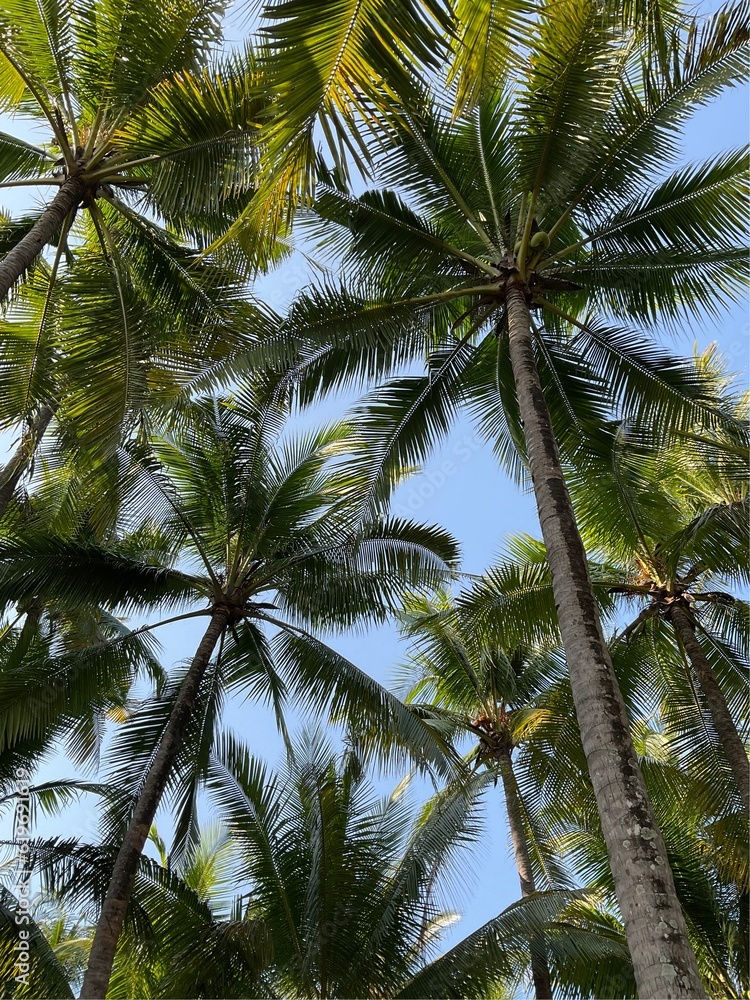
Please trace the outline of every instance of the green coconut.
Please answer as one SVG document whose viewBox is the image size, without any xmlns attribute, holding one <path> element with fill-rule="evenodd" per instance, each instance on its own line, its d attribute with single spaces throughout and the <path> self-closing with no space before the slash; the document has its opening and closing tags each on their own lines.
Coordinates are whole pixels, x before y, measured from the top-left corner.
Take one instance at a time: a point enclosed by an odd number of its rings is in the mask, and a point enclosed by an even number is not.
<svg viewBox="0 0 750 1000">
<path fill-rule="evenodd" d="M 533 235 L 530 240 L 530 246 L 535 249 L 547 249 L 550 244 L 550 237 L 548 233 L 540 230 Z"/>
</svg>

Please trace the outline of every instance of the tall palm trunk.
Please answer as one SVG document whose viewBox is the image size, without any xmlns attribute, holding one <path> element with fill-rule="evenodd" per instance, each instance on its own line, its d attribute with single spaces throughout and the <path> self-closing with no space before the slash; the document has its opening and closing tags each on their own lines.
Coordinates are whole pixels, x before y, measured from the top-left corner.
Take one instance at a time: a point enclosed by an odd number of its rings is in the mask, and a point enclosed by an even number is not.
<svg viewBox="0 0 750 1000">
<path fill-rule="evenodd" d="M 720 686 L 696 636 L 694 621 L 689 611 L 677 602 L 671 605 L 668 616 L 695 673 L 706 702 L 714 727 L 721 742 L 734 777 L 742 796 L 746 811 L 750 814 L 750 764 L 745 748 L 737 730 Z"/>
<path fill-rule="evenodd" d="M 642 999 L 706 998 L 688 936 L 661 833 L 658 829 L 632 743 L 626 710 L 603 635 L 585 554 L 562 471 L 552 424 L 543 394 L 534 355 L 530 315 L 523 287 L 512 283 L 506 293 L 510 355 L 541 529 L 547 552 L 560 627 L 582 739 L 640 995 Z"/>
<path fill-rule="evenodd" d="M 524 824 L 520 797 L 512 763 L 510 748 L 503 746 L 499 752 L 498 761 L 504 793 L 506 809 L 516 865 L 519 877 L 522 897 L 532 896 L 536 889 Z M 537 936 L 530 940 L 531 968 L 536 1000 L 552 1000 L 551 980 L 544 941 Z"/>
<path fill-rule="evenodd" d="M 19 280 L 41 252 L 51 241 L 62 226 L 66 216 L 82 203 L 86 190 L 86 184 L 80 175 L 72 174 L 63 181 L 56 195 L 30 230 L 5 256 L 0 263 L 0 301 L 4 300 L 15 283 Z"/>
<path fill-rule="evenodd" d="M 194 708 L 200 685 L 214 650 L 229 619 L 229 611 L 221 606 L 213 612 L 210 623 L 201 641 L 183 682 L 158 748 L 145 779 L 124 839 L 117 856 L 96 929 L 80 995 L 81 1000 L 105 1000 L 119 937 L 131 895 L 141 855 L 167 782 L 184 739 Z"/>
<path fill-rule="evenodd" d="M 55 413 L 55 406 L 44 404 L 25 429 L 18 446 L 13 454 L 0 472 L 0 518 L 3 516 L 22 476 L 28 467 L 31 458 L 53 417 Z"/>
</svg>

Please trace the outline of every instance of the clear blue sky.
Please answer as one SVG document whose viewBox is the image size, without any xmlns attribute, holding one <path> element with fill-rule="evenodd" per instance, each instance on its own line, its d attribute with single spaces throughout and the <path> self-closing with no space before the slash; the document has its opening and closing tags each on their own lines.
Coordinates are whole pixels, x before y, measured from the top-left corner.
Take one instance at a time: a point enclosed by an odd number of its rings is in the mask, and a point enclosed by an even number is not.
<svg viewBox="0 0 750 1000">
<path fill-rule="evenodd" d="M 443 525 L 461 541 L 464 571 L 478 574 L 490 565 L 508 535 L 521 531 L 539 533 L 532 498 L 522 494 L 498 469 L 489 449 L 476 440 L 471 425 L 463 419 L 425 468 L 423 474 L 401 488 L 394 501 L 419 519 Z M 518 881 L 510 857 L 500 788 L 487 795 L 487 834 L 474 855 L 464 884 L 464 897 L 453 902 L 464 912 L 464 919 L 448 933 L 448 941 L 456 940 L 499 912 L 518 897 Z M 687 131 L 683 157 L 690 161 L 748 141 L 748 92 L 739 87 L 696 116 Z M 744 302 L 713 323 L 687 323 L 680 335 L 664 334 L 662 339 L 678 353 L 692 353 L 694 342 L 701 348 L 714 341 L 729 358 L 731 366 L 747 382 L 748 358 L 748 308 Z M 333 640 L 339 650 L 381 682 L 389 683 L 394 666 L 405 654 L 394 629 L 388 627 L 364 634 L 352 634 Z M 270 760 L 276 759 L 281 749 L 270 712 L 261 706 L 234 701 L 227 706 L 226 724 L 243 736 L 253 751 Z M 281 311 L 305 278 L 298 258 L 294 258 L 258 283 L 255 292 Z M 42 818 L 36 830 L 40 835 L 96 837 L 96 816 L 88 805 L 82 804 L 67 811 L 64 818 Z M 162 630 L 163 660 L 168 666 L 190 655 L 200 637 L 201 623 L 187 622 Z M 303 420 L 329 420 L 343 409 L 342 402 L 326 403 Z M 65 776 L 66 762 L 63 757 L 43 767 L 41 780 Z M 6 196 L 2 206 L 18 210 L 21 201 Z M 5 813 L 0 834 L 9 836 L 10 814 Z M 447 459 L 456 471 L 446 477 L 442 472 Z M 159 826 L 166 831 L 169 823 L 163 818 Z M 15 127 L 4 122 L 1 127 L 13 131 Z"/>
</svg>

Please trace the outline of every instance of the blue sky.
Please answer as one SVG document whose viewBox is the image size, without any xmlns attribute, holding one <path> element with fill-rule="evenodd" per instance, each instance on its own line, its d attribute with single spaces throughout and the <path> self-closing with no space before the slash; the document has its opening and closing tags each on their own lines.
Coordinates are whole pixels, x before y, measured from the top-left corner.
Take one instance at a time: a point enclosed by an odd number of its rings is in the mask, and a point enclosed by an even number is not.
<svg viewBox="0 0 750 1000">
<path fill-rule="evenodd" d="M 418 519 L 444 526 L 461 542 L 464 572 L 480 573 L 492 563 L 509 535 L 519 532 L 539 533 L 532 497 L 523 494 L 498 468 L 489 448 L 475 437 L 471 424 L 462 418 L 419 476 L 400 488 L 394 500 L 395 508 Z M 500 788 L 489 791 L 487 802 L 487 834 L 472 859 L 464 885 L 464 898 L 455 900 L 465 917 L 449 934 L 449 941 L 465 935 L 518 897 L 518 883 L 510 855 Z M 684 160 L 703 159 L 712 153 L 745 143 L 748 137 L 748 89 L 739 87 L 696 115 L 685 132 Z M 748 362 L 748 310 L 745 302 L 713 321 L 686 322 L 681 332 L 662 332 L 660 339 L 678 353 L 691 354 L 695 343 L 701 349 L 715 341 L 746 385 Z M 395 666 L 405 654 L 393 627 L 335 638 L 331 642 L 352 661 L 385 684 L 391 680 Z M 225 723 L 244 737 L 253 751 L 273 762 L 281 750 L 270 709 L 233 700 L 227 707 Z M 257 283 L 255 293 L 281 311 L 305 279 L 305 270 L 296 256 L 278 270 Z M 88 803 L 68 810 L 63 818 L 43 818 L 36 827 L 40 835 L 96 837 L 95 814 Z M 160 636 L 163 646 L 163 662 L 168 666 L 189 656 L 200 638 L 201 623 L 187 622 L 165 628 Z M 344 409 L 347 400 L 328 401 L 304 416 L 305 423 L 329 421 Z M 63 757 L 43 767 L 42 779 L 63 777 Z M 10 813 L 0 818 L 0 833 L 7 838 L 10 830 Z M 16 210 L 22 206 L 20 198 L 5 197 L 2 206 Z M 5 123 L 0 126 L 13 132 L 15 126 Z M 163 819 L 159 827 L 169 829 Z"/>
</svg>

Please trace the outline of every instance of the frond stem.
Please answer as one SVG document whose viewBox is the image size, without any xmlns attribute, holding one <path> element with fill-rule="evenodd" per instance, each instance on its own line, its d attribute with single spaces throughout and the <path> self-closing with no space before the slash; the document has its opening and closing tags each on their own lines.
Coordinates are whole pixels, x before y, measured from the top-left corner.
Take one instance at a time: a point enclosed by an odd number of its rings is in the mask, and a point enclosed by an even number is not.
<svg viewBox="0 0 750 1000">
<path fill-rule="evenodd" d="M 0 188 L 30 187 L 42 185 L 59 186 L 64 182 L 64 177 L 57 178 L 43 177 L 39 178 L 0 182 Z"/>
<path fill-rule="evenodd" d="M 25 73 L 20 65 L 9 53 L 4 45 L 0 44 L 0 51 L 5 57 L 33 95 L 57 140 L 69 170 L 73 169 L 75 162 L 65 131 L 60 129 L 56 116 L 46 102 L 45 98 Z"/>
<path fill-rule="evenodd" d="M 84 150 L 84 159 L 88 161 L 92 155 L 95 148 L 100 128 L 106 113 L 105 104 L 103 103 L 98 107 L 91 125 L 90 132 Z"/>
<path fill-rule="evenodd" d="M 537 191 L 532 192 L 527 211 L 525 223 L 521 239 L 521 245 L 519 254 L 517 259 L 519 272 L 523 275 L 525 270 L 528 249 L 537 197 Z"/>
</svg>

